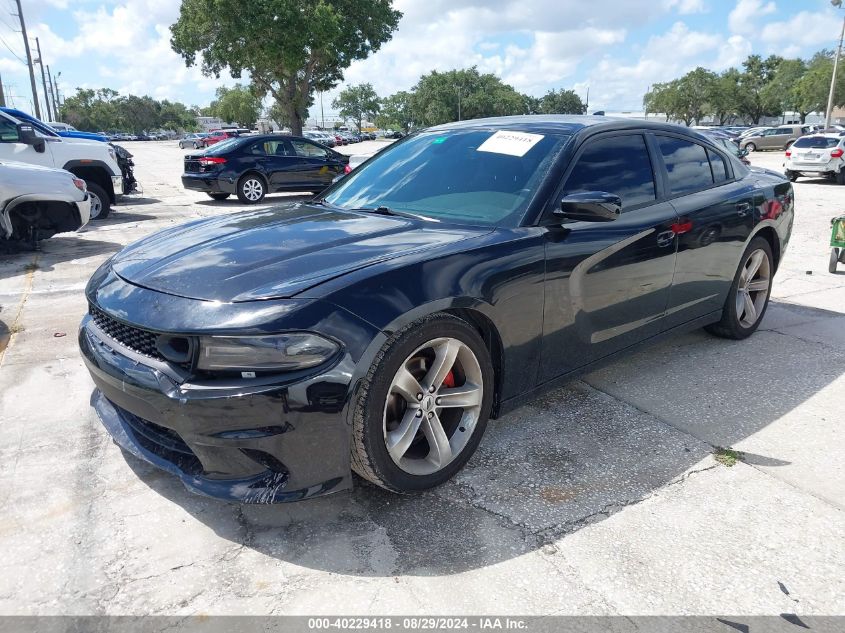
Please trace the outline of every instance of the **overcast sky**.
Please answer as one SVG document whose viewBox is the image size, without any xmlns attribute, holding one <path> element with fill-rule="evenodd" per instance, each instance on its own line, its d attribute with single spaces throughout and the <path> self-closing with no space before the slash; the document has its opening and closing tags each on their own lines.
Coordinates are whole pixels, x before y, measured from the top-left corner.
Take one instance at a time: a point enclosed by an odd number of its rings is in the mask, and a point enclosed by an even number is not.
<svg viewBox="0 0 845 633">
<path fill-rule="evenodd" d="M 493 72 L 521 91 L 539 96 L 552 88 L 572 88 L 584 97 L 590 87 L 590 110 L 640 110 L 642 97 L 650 84 L 671 79 L 699 65 L 718 70 L 739 64 L 749 53 L 808 56 L 822 47 L 835 47 L 843 12 L 832 8 L 827 0 L 398 0 L 394 4 L 405 14 L 393 39 L 367 61 L 355 62 L 345 75 L 348 83 L 371 82 L 380 96 L 411 87 L 422 73 L 477 65 L 482 72 Z M 235 83 L 229 76 L 219 79 L 205 77 L 195 68 L 188 69 L 169 46 L 169 26 L 178 18 L 179 0 L 22 0 L 30 37 L 39 36 L 44 57 L 54 73 L 61 71 L 60 88 L 65 95 L 72 95 L 78 87 L 110 87 L 120 92 L 179 100 L 189 104 L 207 105 L 217 85 Z M 23 58 L 23 45 L 16 21 L 13 0 L 0 0 L 0 70 L 9 98 L 16 107 L 31 111 L 31 92 Z M 328 116 L 332 94 L 323 99 Z"/>
</svg>

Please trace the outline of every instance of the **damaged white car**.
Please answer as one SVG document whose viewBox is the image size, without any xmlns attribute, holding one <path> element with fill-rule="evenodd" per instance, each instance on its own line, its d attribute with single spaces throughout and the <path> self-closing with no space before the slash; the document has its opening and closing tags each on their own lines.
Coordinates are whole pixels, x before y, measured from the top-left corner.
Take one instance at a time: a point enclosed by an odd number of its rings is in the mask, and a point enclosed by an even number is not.
<svg viewBox="0 0 845 633">
<path fill-rule="evenodd" d="M 76 231 L 90 220 L 91 201 L 86 189 L 85 181 L 64 170 L 10 161 L 0 161 L 0 243 L 33 246 L 39 241 L 63 232 Z"/>
</svg>

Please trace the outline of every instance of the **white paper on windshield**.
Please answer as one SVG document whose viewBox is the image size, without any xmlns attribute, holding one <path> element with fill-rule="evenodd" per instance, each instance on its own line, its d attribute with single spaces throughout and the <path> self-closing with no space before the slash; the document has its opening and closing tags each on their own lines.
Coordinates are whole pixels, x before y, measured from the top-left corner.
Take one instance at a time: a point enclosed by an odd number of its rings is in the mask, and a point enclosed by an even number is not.
<svg viewBox="0 0 845 633">
<path fill-rule="evenodd" d="M 524 156 L 531 148 L 545 137 L 542 135 L 515 131 L 499 130 L 478 147 L 478 151 L 505 154 L 520 157 Z"/>
</svg>

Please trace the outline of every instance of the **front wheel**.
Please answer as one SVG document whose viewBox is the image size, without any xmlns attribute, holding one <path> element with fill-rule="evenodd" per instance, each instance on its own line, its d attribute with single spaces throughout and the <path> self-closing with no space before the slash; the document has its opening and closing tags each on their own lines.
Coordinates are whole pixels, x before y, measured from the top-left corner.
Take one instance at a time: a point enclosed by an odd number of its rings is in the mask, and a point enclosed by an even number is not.
<svg viewBox="0 0 845 633">
<path fill-rule="evenodd" d="M 99 185 L 91 181 L 86 181 L 86 187 L 91 201 L 90 216 L 91 220 L 107 218 L 110 212 L 110 199 L 106 191 Z"/>
<path fill-rule="evenodd" d="M 462 468 L 477 448 L 484 431 L 492 406 L 494 382 L 490 355 L 481 337 L 467 322 L 447 314 L 435 314 L 424 318 L 395 333 L 382 347 L 362 385 L 353 416 L 352 468 L 361 476 L 386 489 L 404 493 L 420 491 L 442 484 Z"/>
<path fill-rule="evenodd" d="M 755 143 L 751 142 L 752 143 L 747 143 L 744 147 L 744 149 L 748 150 L 750 152 L 755 152 L 757 148 Z"/>
<path fill-rule="evenodd" d="M 711 333 L 721 337 L 739 340 L 748 337 L 759 327 L 768 305 L 774 271 L 773 259 L 770 245 L 763 237 L 754 237 L 743 255 L 723 308 L 723 314 L 720 321 L 705 328 Z"/>
<path fill-rule="evenodd" d="M 829 267 L 828 269 L 830 273 L 836 273 L 837 271 L 838 264 L 840 260 L 840 250 L 834 246 L 831 251 L 829 262 Z M 845 253 L 845 249 L 843 249 L 843 253 Z"/>
</svg>

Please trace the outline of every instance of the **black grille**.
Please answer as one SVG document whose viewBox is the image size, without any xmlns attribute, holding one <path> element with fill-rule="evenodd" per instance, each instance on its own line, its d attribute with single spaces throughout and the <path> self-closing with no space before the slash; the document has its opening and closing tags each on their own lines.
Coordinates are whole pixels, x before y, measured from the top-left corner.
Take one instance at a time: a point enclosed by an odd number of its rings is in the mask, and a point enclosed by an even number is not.
<svg viewBox="0 0 845 633">
<path fill-rule="evenodd" d="M 191 475 L 199 475 L 203 473 L 203 467 L 197 456 L 175 431 L 158 425 L 137 416 L 117 406 L 123 419 L 127 424 L 138 443 L 147 450 L 177 466 L 182 471 Z"/>
<path fill-rule="evenodd" d="M 125 347 L 143 355 L 161 361 L 167 360 L 158 352 L 156 344 L 157 334 L 152 332 L 127 325 L 116 320 L 94 306 L 90 306 L 89 311 L 95 324 L 107 335 Z"/>
</svg>

